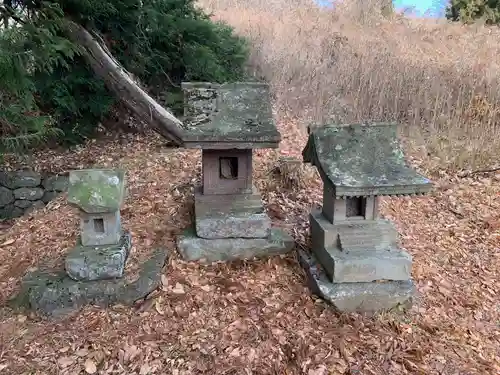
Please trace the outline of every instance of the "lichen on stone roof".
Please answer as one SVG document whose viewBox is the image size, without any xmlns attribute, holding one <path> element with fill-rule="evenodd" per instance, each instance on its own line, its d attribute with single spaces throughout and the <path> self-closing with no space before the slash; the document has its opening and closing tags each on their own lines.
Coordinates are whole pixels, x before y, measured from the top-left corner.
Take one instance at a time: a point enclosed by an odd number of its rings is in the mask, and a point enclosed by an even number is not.
<svg viewBox="0 0 500 375">
<path fill-rule="evenodd" d="M 335 187 L 336 196 L 391 195 L 422 194 L 428 192 L 432 186 L 431 182 L 426 178 L 418 173 L 407 164 L 397 136 L 397 125 L 392 123 L 379 123 L 375 124 L 329 125 L 314 128 L 310 133 L 307 144 L 303 151 L 304 162 L 313 164 L 317 167 L 325 183 L 329 183 Z"/>
<path fill-rule="evenodd" d="M 84 170 L 72 170 L 69 175 L 68 202 L 73 205 L 88 213 L 100 213 L 113 212 L 119 210 L 123 202 L 125 193 L 125 171 L 121 170 L 101 169 L 88 169 Z"/>
<path fill-rule="evenodd" d="M 188 148 L 193 144 L 198 144 L 202 148 L 205 143 L 244 143 L 253 147 L 277 147 L 281 137 L 277 129 L 273 117 L 268 84 L 254 82 L 242 83 L 218 84 L 207 83 L 186 82 L 181 85 L 184 91 L 185 109 L 184 113 L 185 141 Z"/>
</svg>

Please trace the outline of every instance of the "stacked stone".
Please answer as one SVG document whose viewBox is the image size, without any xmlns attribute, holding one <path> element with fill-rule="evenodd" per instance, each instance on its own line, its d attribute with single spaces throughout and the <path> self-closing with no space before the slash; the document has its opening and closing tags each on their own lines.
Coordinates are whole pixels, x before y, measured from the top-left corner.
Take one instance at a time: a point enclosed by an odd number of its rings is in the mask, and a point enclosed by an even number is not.
<svg viewBox="0 0 500 375">
<path fill-rule="evenodd" d="M 303 153 L 304 160 L 318 167 L 324 183 L 322 210 L 312 210 L 310 217 L 310 226 L 312 254 L 300 253 L 300 260 L 307 272 L 312 290 L 343 311 L 374 312 L 393 308 L 399 305 L 409 306 L 415 289 L 411 277 L 412 256 L 398 247 L 399 235 L 392 223 L 378 217 L 378 197 L 385 195 L 413 195 L 427 193 L 431 187 L 430 181 L 407 166 L 397 142 L 395 124 L 374 124 L 370 126 L 359 124 L 347 126 L 326 126 L 311 132 L 308 143 Z"/>
<path fill-rule="evenodd" d="M 288 252 L 293 247 L 293 240 L 279 228 L 271 229 L 271 221 L 264 209 L 260 194 L 256 189 L 251 193 L 216 195 L 205 195 L 201 193 L 202 189 L 198 187 L 195 192 L 195 232 L 187 231 L 181 237 L 178 244 L 180 252 L 186 260 L 225 261 L 237 259 L 250 259 L 254 257 L 269 256 Z"/>
<path fill-rule="evenodd" d="M 44 176 L 40 173 L 29 170 L 20 170 L 16 171 L 0 171 L 0 219 L 11 219 L 16 218 L 42 207 L 61 193 L 67 190 L 68 176 Z"/>
<path fill-rule="evenodd" d="M 65 263 L 65 268 L 69 277 L 76 281 L 90 281 L 122 278 L 131 246 L 131 236 L 129 232 L 121 230 L 120 209 L 123 202 L 125 193 L 125 172 L 120 170 L 93 169 L 91 170 L 80 170 L 71 172 L 69 178 L 68 202 L 78 208 L 80 212 L 80 235 L 76 246 L 68 253 Z"/>
</svg>

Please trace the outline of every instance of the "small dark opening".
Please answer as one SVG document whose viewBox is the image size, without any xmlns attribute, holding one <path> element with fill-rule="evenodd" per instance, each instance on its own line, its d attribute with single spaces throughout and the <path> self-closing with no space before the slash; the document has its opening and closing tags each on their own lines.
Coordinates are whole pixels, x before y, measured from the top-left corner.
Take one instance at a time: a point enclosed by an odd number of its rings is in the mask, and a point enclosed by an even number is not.
<svg viewBox="0 0 500 375">
<path fill-rule="evenodd" d="M 104 233 L 104 221 L 101 217 L 100 219 L 95 219 L 93 220 L 94 226 L 94 231 L 97 233 Z"/>
<path fill-rule="evenodd" d="M 353 198 L 347 198 L 346 203 L 346 217 L 357 217 L 361 216 L 364 217 L 365 215 L 366 198 L 360 198 L 357 197 Z"/>
<path fill-rule="evenodd" d="M 220 157 L 219 160 L 219 164 L 220 178 L 222 179 L 226 179 L 233 180 L 238 178 L 238 158 L 236 157 Z"/>
</svg>

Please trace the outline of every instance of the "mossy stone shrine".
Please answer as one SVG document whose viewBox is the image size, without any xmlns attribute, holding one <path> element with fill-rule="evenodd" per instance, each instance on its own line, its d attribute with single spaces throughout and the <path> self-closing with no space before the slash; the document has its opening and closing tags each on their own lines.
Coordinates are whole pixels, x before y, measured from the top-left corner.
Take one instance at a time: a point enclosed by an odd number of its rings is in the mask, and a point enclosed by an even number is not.
<svg viewBox="0 0 500 375">
<path fill-rule="evenodd" d="M 185 260 L 222 261 L 249 258 L 287 252 L 293 247 L 293 239 L 280 229 L 271 227 L 271 221 L 265 211 L 261 197 L 252 180 L 252 150 L 256 148 L 278 148 L 281 137 L 274 123 L 271 109 L 268 85 L 260 83 L 244 83 L 220 84 L 187 82 L 182 84 L 185 97 L 184 125 L 186 129 L 184 137 L 184 147 L 202 149 L 202 185 L 195 188 L 195 214 L 194 227 L 185 231 L 178 241 L 178 249 Z"/>
<path fill-rule="evenodd" d="M 23 278 L 21 291 L 13 303 L 30 308 L 45 315 L 62 315 L 88 304 L 96 304 L 105 306 L 115 303 L 130 304 L 148 294 L 159 285 L 162 269 L 166 259 L 166 252 L 161 249 L 154 251 L 152 257 L 140 266 L 137 277 L 131 282 L 125 277 L 125 268 L 132 245 L 130 233 L 121 227 L 120 210 L 125 198 L 125 172 L 121 170 L 102 169 L 72 170 L 69 175 L 68 203 L 79 209 L 80 221 L 80 233 L 76 246 L 69 250 L 65 260 L 65 269 L 39 270 L 28 272 Z"/>
<path fill-rule="evenodd" d="M 316 166 L 324 184 L 322 209 L 310 212 L 310 226 L 312 253 L 299 252 L 300 260 L 308 275 L 310 284 L 314 292 L 332 303 L 341 311 L 373 312 L 393 308 L 399 305 L 409 306 L 414 290 L 411 274 L 412 256 L 399 247 L 399 234 L 392 223 L 379 217 L 378 206 L 379 196 L 421 195 L 429 192 L 432 186 L 431 182 L 407 165 L 398 141 L 396 124 L 384 123 L 367 125 L 327 126 L 310 129 L 308 141 L 303 153 L 303 161 Z"/>
</svg>

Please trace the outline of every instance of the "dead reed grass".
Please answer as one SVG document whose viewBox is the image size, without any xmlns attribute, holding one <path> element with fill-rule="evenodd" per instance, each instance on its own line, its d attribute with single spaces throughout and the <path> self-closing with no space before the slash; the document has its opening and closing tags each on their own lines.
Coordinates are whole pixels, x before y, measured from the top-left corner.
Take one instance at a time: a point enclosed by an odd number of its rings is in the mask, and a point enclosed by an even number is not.
<svg viewBox="0 0 500 375">
<path fill-rule="evenodd" d="M 249 39 L 252 47 L 250 64 L 252 73 L 269 81 L 272 86 L 277 107 L 281 114 L 298 119 L 302 125 L 312 122 L 398 121 L 411 141 L 411 145 L 420 149 L 432 166 L 451 168 L 478 168 L 482 165 L 494 163 L 500 149 L 499 79 L 500 30 L 479 25 L 465 26 L 449 23 L 444 20 L 417 19 L 400 14 L 385 14 L 380 10 L 382 1 L 338 1 L 335 9 L 321 9 L 311 0 L 200 0 L 199 5 L 214 14 L 214 18 L 224 20 Z"/>
</svg>

